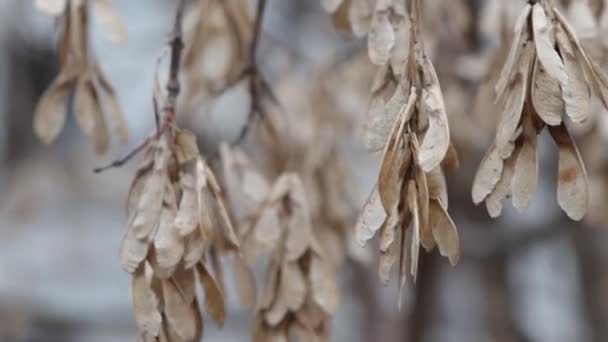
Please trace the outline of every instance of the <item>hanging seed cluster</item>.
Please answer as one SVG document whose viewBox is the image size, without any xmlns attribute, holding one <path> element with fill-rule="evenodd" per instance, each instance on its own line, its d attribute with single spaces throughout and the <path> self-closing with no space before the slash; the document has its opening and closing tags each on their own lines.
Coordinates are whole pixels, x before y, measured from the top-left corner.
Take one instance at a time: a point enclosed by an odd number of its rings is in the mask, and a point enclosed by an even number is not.
<svg viewBox="0 0 608 342">
<path fill-rule="evenodd" d="M 269 192 L 265 194 L 263 204 L 253 224 L 243 236 L 243 245 L 254 248 L 256 252 L 246 253 L 251 255 L 264 250 L 270 251 L 270 256 L 254 322 L 253 341 L 267 341 L 273 338 L 287 338 L 292 332 L 298 334 L 299 341 L 326 340 L 329 324 L 329 316 L 336 311 L 338 295 L 335 272 L 327 260 L 314 235 L 303 184 L 295 174 L 285 174 L 280 176 L 272 188 L 268 188 Z"/>
<path fill-rule="evenodd" d="M 368 52 L 371 62 L 377 65 L 384 65 L 389 63 L 398 74 L 404 67 L 408 52 L 409 41 L 409 26 L 408 15 L 404 1 L 386 0 L 321 0 L 323 7 L 334 16 L 335 25 L 345 27 L 359 37 L 368 34 Z"/>
<path fill-rule="evenodd" d="M 252 20 L 247 1 L 240 0 L 234 1 L 210 0 L 208 1 L 198 1 L 189 12 L 189 18 L 193 23 L 187 35 L 188 44 L 185 49 L 182 67 L 187 97 L 194 98 L 212 95 L 224 86 L 227 81 L 236 79 L 246 66 L 244 62 L 248 59 L 242 57 L 248 55 L 248 48 L 251 37 L 251 30 Z"/>
<path fill-rule="evenodd" d="M 37 4 L 40 9 L 51 14 L 62 13 L 62 29 L 58 48 L 60 72 L 39 101 L 34 112 L 34 132 L 43 143 L 52 143 L 63 130 L 68 112 L 73 112 L 79 127 L 86 136 L 93 140 L 96 152 L 101 153 L 107 150 L 109 143 L 109 130 L 107 121 L 112 122 L 119 141 L 125 142 L 127 138 L 127 127 L 115 93 L 99 64 L 90 51 L 88 35 L 88 5 L 84 0 L 61 1 L 38 1 Z M 117 16 L 108 2 L 104 0 L 91 1 L 95 9 L 105 30 L 113 41 L 120 42 L 124 37 L 124 31 Z"/>
<path fill-rule="evenodd" d="M 548 1 L 543 0 L 531 5 L 527 5 L 517 20 L 511 47 L 496 86 L 497 100 L 504 108 L 498 126 L 495 141 L 482 161 L 474 181 L 472 193 L 474 202 L 479 203 L 485 200 L 488 211 L 493 218 L 501 214 L 503 198 L 511 196 L 514 207 L 521 210 L 527 207 L 537 185 L 538 175 L 537 136 L 546 126 L 559 150 L 559 171 L 557 197 L 560 206 L 571 219 L 580 220 L 585 214 L 587 207 L 587 179 L 584 166 L 566 125 L 566 118 L 578 124 L 590 118 L 590 96 L 598 96 L 606 105 L 608 97 L 608 80 L 583 50 L 573 30 L 555 7 Z"/>
<path fill-rule="evenodd" d="M 371 193 L 365 204 L 356 228 L 359 241 L 364 244 L 380 230 L 380 257 L 379 276 L 387 284 L 393 264 L 398 263 L 400 294 L 409 272 L 415 279 L 417 273 L 420 244 L 429 251 L 437 246 L 441 254 L 449 258 L 452 264 L 458 263 L 459 255 L 459 240 L 456 228 L 448 213 L 447 191 L 441 163 L 453 164 L 458 157 L 450 144 L 450 135 L 443 97 L 433 65 L 424 52 L 421 41 L 413 33 L 404 74 L 397 79 L 389 67 L 383 69 L 373 85 L 371 107 L 366 125 L 367 143 L 372 150 L 383 145 L 383 154 L 376 187 Z"/>
<path fill-rule="evenodd" d="M 120 255 L 123 268 L 132 275 L 131 295 L 135 319 L 142 336 L 151 340 L 157 338 L 161 341 L 199 341 L 203 326 L 196 296 L 196 278 L 202 287 L 204 294 L 204 308 L 221 327 L 225 313 L 223 292 L 220 285 L 219 253 L 225 251 L 238 251 L 239 243 L 226 209 L 222 192 L 212 171 L 199 154 L 194 135 L 186 130 L 170 129 L 151 142 L 130 189 L 128 200 L 129 223 L 121 245 Z M 209 262 L 215 269 L 215 276 L 209 271 Z"/>
</svg>

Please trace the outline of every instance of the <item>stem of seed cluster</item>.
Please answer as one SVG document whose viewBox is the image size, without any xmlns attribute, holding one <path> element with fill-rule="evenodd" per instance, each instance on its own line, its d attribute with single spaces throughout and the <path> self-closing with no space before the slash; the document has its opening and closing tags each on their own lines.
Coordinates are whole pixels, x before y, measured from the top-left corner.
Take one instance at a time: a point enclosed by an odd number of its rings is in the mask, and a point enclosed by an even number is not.
<svg viewBox="0 0 608 342">
<path fill-rule="evenodd" d="M 163 134 L 169 126 L 173 124 L 175 117 L 177 99 L 180 91 L 179 75 L 181 62 L 182 51 L 184 46 L 182 36 L 182 27 L 185 4 L 185 0 L 178 0 L 174 24 L 171 36 L 171 40 L 169 44 L 171 48 L 171 54 L 169 76 L 167 84 L 167 96 L 166 103 L 160 123 L 157 113 L 157 108 L 156 99 L 153 100 L 157 129 L 155 134 L 146 138 L 127 154 L 123 157 L 115 160 L 105 166 L 96 168 L 93 171 L 97 173 L 113 168 L 121 167 L 143 150 L 153 138 L 156 138 Z"/>
<path fill-rule="evenodd" d="M 178 0 L 173 29 L 170 42 L 171 50 L 169 77 L 167 84 L 167 98 L 165 111 L 162 125 L 165 125 L 173 122 L 175 114 L 175 109 L 180 89 L 179 74 L 181 62 L 181 57 L 184 46 L 182 36 L 182 26 L 185 4 L 185 0 Z"/>
</svg>

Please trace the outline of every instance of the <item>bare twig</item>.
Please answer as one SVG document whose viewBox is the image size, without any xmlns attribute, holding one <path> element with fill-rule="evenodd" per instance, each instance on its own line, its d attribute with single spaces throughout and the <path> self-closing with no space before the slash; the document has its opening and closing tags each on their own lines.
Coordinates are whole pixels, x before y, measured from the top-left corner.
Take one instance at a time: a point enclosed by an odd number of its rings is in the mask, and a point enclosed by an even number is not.
<svg viewBox="0 0 608 342">
<path fill-rule="evenodd" d="M 92 171 L 99 173 L 112 168 L 117 168 L 124 165 L 146 147 L 150 141 L 160 136 L 166 131 L 168 127 L 172 126 L 175 118 L 175 109 L 180 89 L 179 75 L 181 63 L 181 57 L 184 46 L 182 36 L 182 26 L 185 4 L 185 0 L 178 0 L 174 23 L 169 44 L 171 48 L 171 54 L 169 76 L 167 84 L 167 97 L 162 118 L 159 118 L 157 101 L 155 96 L 153 96 L 153 107 L 156 126 L 156 132 L 142 141 L 124 157 L 117 159 L 105 166 L 96 168 Z"/>
<path fill-rule="evenodd" d="M 176 12 L 173 30 L 170 43 L 171 49 L 171 54 L 169 75 L 169 79 L 167 85 L 167 89 L 168 93 L 165 111 L 165 124 L 173 121 L 174 119 L 176 103 L 180 90 L 179 74 L 181 62 L 181 57 L 184 46 L 182 36 L 182 26 L 185 3 L 185 0 L 179 0 Z"/>
<path fill-rule="evenodd" d="M 261 36 L 264 15 L 266 8 L 267 0 L 259 0 L 257 4 L 256 15 L 253 31 L 253 36 L 249 47 L 248 62 L 243 70 L 234 79 L 229 81 L 220 89 L 215 94 L 220 95 L 232 87 L 247 79 L 251 101 L 248 116 L 236 139 L 231 142 L 230 145 L 239 145 L 245 138 L 254 121 L 258 116 L 262 117 L 264 113 L 262 102 L 262 97 L 267 97 L 275 104 L 279 105 L 278 99 L 274 92 L 259 70 L 257 58 Z"/>
<path fill-rule="evenodd" d="M 254 26 L 254 33 L 250 47 L 250 53 L 249 57 L 250 59 L 250 63 L 255 66 L 257 65 L 256 60 L 257 60 L 256 55 L 259 43 L 262 24 L 263 22 L 263 18 L 266 6 L 267 0 L 259 0 L 257 6 L 256 14 L 256 18 Z"/>
<path fill-rule="evenodd" d="M 94 173 L 98 173 L 114 168 L 118 168 L 124 165 L 134 157 L 146 147 L 153 137 L 156 137 L 156 133 L 154 136 L 148 137 L 141 142 L 127 154 L 120 158 L 115 160 L 108 164 L 104 166 L 95 168 L 93 171 Z"/>
</svg>

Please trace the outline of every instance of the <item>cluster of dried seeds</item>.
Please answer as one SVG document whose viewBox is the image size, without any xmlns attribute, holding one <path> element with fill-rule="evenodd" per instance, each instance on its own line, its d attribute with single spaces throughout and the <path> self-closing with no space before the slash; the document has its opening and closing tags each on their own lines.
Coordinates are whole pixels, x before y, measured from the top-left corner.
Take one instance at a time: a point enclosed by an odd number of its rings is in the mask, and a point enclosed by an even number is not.
<svg viewBox="0 0 608 342">
<path fill-rule="evenodd" d="M 404 67 L 407 56 L 407 48 L 409 44 L 409 25 L 408 16 L 404 1 L 386 0 L 322 0 L 322 6 L 333 15 L 336 26 L 345 28 L 358 36 L 368 35 L 368 52 L 371 62 L 377 65 L 384 65 L 389 62 L 395 71 L 400 70 Z"/>
<path fill-rule="evenodd" d="M 251 38 L 251 29 L 252 19 L 247 1 L 239 0 L 226 1 L 218 0 L 200 0 L 195 3 L 194 7 L 189 11 L 190 17 L 186 18 L 193 22 L 191 29 L 187 31 L 186 39 L 189 43 L 185 48 L 182 68 L 187 94 L 188 102 L 192 103 L 193 98 L 201 96 L 205 97 L 213 95 L 222 89 L 228 81 L 236 79 L 246 66 L 245 63 L 249 45 Z"/>
<path fill-rule="evenodd" d="M 39 8 L 50 14 L 65 13 L 62 17 L 62 30 L 58 49 L 60 72 L 42 96 L 36 107 L 34 117 L 34 131 L 40 140 L 47 144 L 53 142 L 61 132 L 65 124 L 68 112 L 73 112 L 76 120 L 82 132 L 93 140 L 97 152 L 101 153 L 107 150 L 109 142 L 109 131 L 106 119 L 113 123 L 119 141 L 125 142 L 127 138 L 127 127 L 115 93 L 99 64 L 90 51 L 88 35 L 88 3 L 82 0 L 62 1 L 44 1 L 38 0 L 37 4 Z M 118 42 L 124 38 L 124 31 L 117 16 L 110 5 L 106 0 L 96 0 L 91 2 L 111 39 Z"/>
<path fill-rule="evenodd" d="M 574 31 L 555 7 L 549 1 L 543 0 L 532 5 L 528 4 L 517 20 L 511 47 L 504 66 L 496 85 L 497 100 L 504 108 L 497 130 L 495 141 L 482 161 L 474 181 L 472 193 L 474 202 L 479 203 L 485 200 L 488 211 L 493 218 L 501 214 L 503 198 L 512 196 L 514 206 L 518 209 L 526 208 L 536 188 L 538 175 L 537 136 L 546 125 L 559 150 L 559 174 L 557 195 L 559 205 L 571 219 L 579 220 L 584 216 L 587 208 L 587 180 L 584 166 L 566 125 L 565 116 L 577 124 L 589 119 L 591 95 L 597 96 L 607 105 L 608 101 L 608 79 L 583 50 Z"/>
<path fill-rule="evenodd" d="M 391 269 L 395 262 L 399 262 L 399 283 L 400 293 L 405 283 L 408 271 L 416 278 L 420 245 L 430 251 L 437 245 L 441 254 L 449 258 L 451 264 L 456 264 L 459 258 L 459 240 L 457 230 L 447 212 L 448 202 L 446 184 L 441 164 L 455 164 L 457 160 L 456 152 L 450 145 L 450 135 L 443 97 L 433 65 L 424 52 L 421 41 L 417 37 L 418 10 L 414 6 L 411 19 L 413 28 L 405 72 L 398 80 L 388 67 L 380 71 L 372 89 L 373 99 L 366 126 L 368 148 L 375 150 L 384 147 L 377 184 L 366 202 L 356 228 L 359 241 L 364 244 L 380 230 L 380 259 L 379 276 L 385 282 L 389 281 Z"/>
<path fill-rule="evenodd" d="M 220 252 L 233 251 L 239 259 L 239 243 L 224 202 L 224 195 L 214 174 L 199 153 L 194 135 L 188 131 L 172 128 L 166 130 L 150 142 L 132 185 L 128 197 L 128 227 L 122 242 L 120 252 L 122 267 L 132 275 L 131 295 L 135 318 L 143 340 L 178 341 L 198 341 L 202 333 L 202 320 L 196 296 L 196 277 L 203 288 L 205 309 L 219 325 L 223 324 L 225 312 L 219 258 Z M 215 277 L 210 271 L 210 267 L 214 268 Z"/>
<path fill-rule="evenodd" d="M 329 317 L 335 312 L 338 302 L 338 292 L 336 274 L 332 264 L 328 261 L 314 233 L 303 183 L 296 174 L 286 173 L 279 177 L 268 193 L 264 202 L 264 206 L 250 234 L 260 244 L 265 244 L 271 253 L 254 324 L 253 341 L 266 341 L 276 339 L 284 339 L 295 334 L 297 341 L 324 341 L 328 339 L 329 325 Z"/>
</svg>

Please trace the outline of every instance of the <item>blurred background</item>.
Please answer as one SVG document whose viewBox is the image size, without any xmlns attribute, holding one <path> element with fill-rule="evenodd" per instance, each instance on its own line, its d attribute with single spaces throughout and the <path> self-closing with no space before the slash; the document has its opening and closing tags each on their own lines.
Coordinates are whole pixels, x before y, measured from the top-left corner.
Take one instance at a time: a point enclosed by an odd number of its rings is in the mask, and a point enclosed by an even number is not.
<svg viewBox="0 0 608 342">
<path fill-rule="evenodd" d="M 396 284 L 385 288 L 376 277 L 375 242 L 349 256 L 340 269 L 341 304 L 332 321 L 332 341 L 390 341 L 439 342 L 528 341 L 541 342 L 608 341 L 608 242 L 604 177 L 605 141 L 601 132 L 601 119 L 579 129 L 579 144 L 588 167 L 592 192 L 590 213 L 583 223 L 572 222 L 558 208 L 556 198 L 556 148 L 545 133 L 540 136 L 540 185 L 528 210 L 519 214 L 508 203 L 500 219 L 489 219 L 484 207 L 473 206 L 470 189 L 476 169 L 492 139 L 499 110 L 491 111 L 491 104 L 481 104 L 478 95 L 488 75 L 504 27 L 509 27 L 525 1 L 512 1 L 504 25 L 492 14 L 500 0 L 430 1 L 426 13 L 428 49 L 442 81 L 454 140 L 460 155 L 460 169 L 448 173 L 451 214 L 460 231 L 462 259 L 455 269 L 435 252 L 422 255 L 417 287 L 409 283 L 403 311 L 398 313 Z M 97 175 L 91 169 L 125 153 L 154 129 L 151 98 L 156 62 L 167 44 L 175 2 L 167 0 L 112 0 L 127 30 L 127 41 L 118 47 L 102 39 L 92 24 L 91 39 L 94 51 L 115 88 L 129 124 L 130 140 L 126 146 L 113 145 L 108 154 L 98 156 L 71 118 L 56 144 L 42 145 L 32 133 L 32 113 L 38 98 L 57 73 L 55 44 L 57 37 L 55 20 L 37 11 L 30 0 L 0 0 L 0 341 L 132 341 L 136 331 L 130 308 L 128 275 L 119 267 L 118 248 L 126 223 L 125 199 L 137 162 Z M 315 99 L 307 94 L 320 79 L 334 77 L 331 93 L 339 97 L 337 107 L 352 123 L 342 145 L 355 177 L 356 196 L 353 200 L 360 206 L 373 184 L 380 157 L 366 152 L 358 138 L 367 107 L 374 68 L 367 60 L 365 40 L 335 31 L 330 17 L 316 0 L 269 0 L 261 38 L 259 61 L 287 110 L 306 117 L 316 106 L 300 104 Z M 202 104 L 186 115 L 189 126 L 209 144 L 236 136 L 246 114 L 247 101 L 238 89 L 222 96 L 212 108 Z M 227 278 L 227 321 L 221 332 L 212 324 L 206 324 L 204 341 L 248 341 L 251 313 L 240 305 Z M 599 63 L 604 65 L 602 15 L 605 1 L 588 2 L 599 21 L 592 45 L 598 48 Z M 563 2 L 566 8 L 579 0 Z"/>
</svg>

